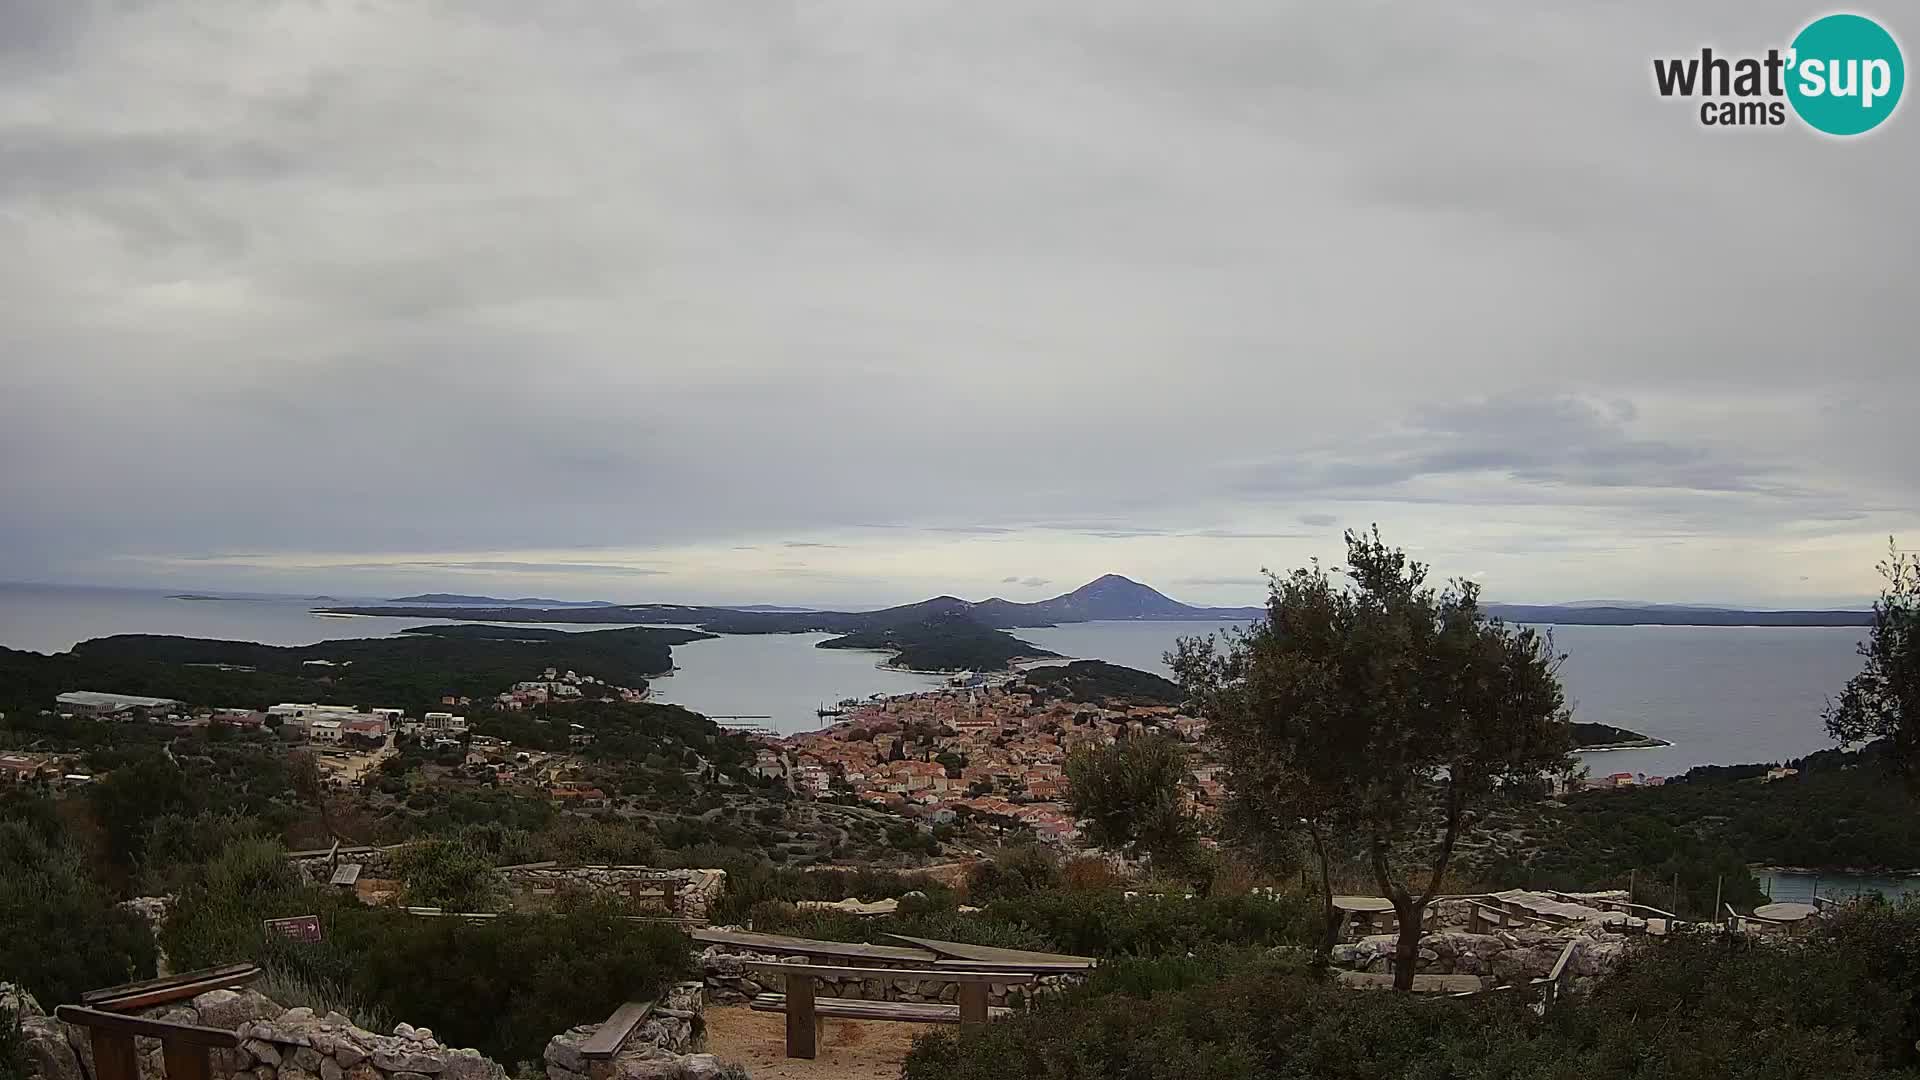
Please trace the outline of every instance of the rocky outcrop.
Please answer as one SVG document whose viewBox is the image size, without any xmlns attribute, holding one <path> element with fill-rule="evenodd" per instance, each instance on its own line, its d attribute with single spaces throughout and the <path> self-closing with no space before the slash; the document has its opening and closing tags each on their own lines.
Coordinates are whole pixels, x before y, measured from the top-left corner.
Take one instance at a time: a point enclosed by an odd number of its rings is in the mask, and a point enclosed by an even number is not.
<svg viewBox="0 0 1920 1080">
<path fill-rule="evenodd" d="M 677 983 L 656 1004 L 645 1022 L 635 1029 L 611 1060 L 589 1061 L 579 1048 L 599 1030 L 598 1024 L 576 1026 L 552 1038 L 542 1057 L 548 1080 L 717 1080 L 722 1077 L 745 1077 L 737 1067 L 730 1070 L 710 1054 L 694 1052 L 702 1042 L 704 994 L 700 983 Z"/>
<path fill-rule="evenodd" d="M 17 1024 L 26 1061 L 27 1076 L 36 1080 L 85 1080 L 78 1057 L 71 1046 L 60 1022 L 46 1015 L 33 995 L 9 983 L 0 983 L 0 1020 L 10 1020 Z"/>
<path fill-rule="evenodd" d="M 156 974 L 163 976 L 172 973 L 169 961 L 163 949 L 157 947 L 162 938 L 162 931 L 175 903 L 175 896 L 148 896 L 129 899 L 116 905 L 120 909 L 130 912 L 144 921 L 155 940 L 157 949 L 156 964 Z"/>
</svg>

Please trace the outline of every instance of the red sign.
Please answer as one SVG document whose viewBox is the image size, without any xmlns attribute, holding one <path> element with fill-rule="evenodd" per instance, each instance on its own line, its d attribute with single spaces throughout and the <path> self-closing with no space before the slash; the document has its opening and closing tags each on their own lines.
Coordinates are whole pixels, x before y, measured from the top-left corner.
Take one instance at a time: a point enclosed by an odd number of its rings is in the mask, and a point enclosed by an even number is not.
<svg viewBox="0 0 1920 1080">
<path fill-rule="evenodd" d="M 322 930 L 317 914 L 265 920 L 263 926 L 269 934 L 277 933 L 289 939 L 304 942 L 319 942 L 323 940 Z"/>
</svg>

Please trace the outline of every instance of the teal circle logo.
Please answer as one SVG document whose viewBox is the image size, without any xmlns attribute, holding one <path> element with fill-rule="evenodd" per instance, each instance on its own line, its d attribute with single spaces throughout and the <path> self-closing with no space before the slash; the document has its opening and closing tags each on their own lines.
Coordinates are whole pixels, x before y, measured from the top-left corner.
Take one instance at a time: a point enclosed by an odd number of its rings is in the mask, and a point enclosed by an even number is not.
<svg viewBox="0 0 1920 1080">
<path fill-rule="evenodd" d="M 1875 128 L 1890 116 L 1898 104 L 1904 85 L 1904 65 L 1899 46 L 1890 33 L 1873 20 L 1856 14 L 1832 14 L 1812 22 L 1800 31 L 1791 44 L 1787 95 L 1796 113 L 1811 127 L 1834 136 L 1854 136 Z"/>
</svg>

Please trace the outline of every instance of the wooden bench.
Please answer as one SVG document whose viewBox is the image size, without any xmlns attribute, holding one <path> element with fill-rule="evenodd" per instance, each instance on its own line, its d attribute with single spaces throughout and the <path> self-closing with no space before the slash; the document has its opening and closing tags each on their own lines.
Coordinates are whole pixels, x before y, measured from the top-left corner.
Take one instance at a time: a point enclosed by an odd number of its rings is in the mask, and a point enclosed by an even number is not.
<svg viewBox="0 0 1920 1080">
<path fill-rule="evenodd" d="M 960 1008 L 957 1004 L 936 1003 L 870 1001 L 861 999 L 816 997 L 814 1009 L 816 1017 L 956 1024 L 961 1023 Z M 785 1013 L 786 1009 L 786 994 L 764 992 L 753 999 L 751 1007 L 756 1011 Z M 1012 1014 L 1012 1009 L 991 1006 L 988 1010 L 989 1019 L 1000 1019 Z"/>
<path fill-rule="evenodd" d="M 1034 972 L 961 968 L 865 968 L 761 961 L 744 965 L 755 973 L 784 976 L 786 993 L 757 996 L 753 1007 L 762 1011 L 780 1011 L 786 1015 L 786 1056 L 811 1060 L 816 1057 L 820 1017 L 972 1024 L 986 1022 L 996 1014 L 988 1006 L 990 985 L 1022 985 L 1035 982 L 1042 976 Z M 816 1000 L 814 980 L 821 977 L 952 982 L 958 985 L 958 1003 L 951 1006 L 932 1003 L 877 1002 L 851 999 L 829 999 L 825 1006 Z"/>
<path fill-rule="evenodd" d="M 234 1031 L 153 1020 L 81 1006 L 61 1005 L 54 1011 L 58 1020 L 87 1029 L 91 1040 L 94 1080 L 140 1080 L 135 1036 L 153 1037 L 161 1040 L 165 1080 L 210 1080 L 210 1049 L 232 1049 L 240 1043 Z"/>
<path fill-rule="evenodd" d="M 1538 921 L 1504 907 L 1490 905 L 1471 899 L 1466 901 L 1470 909 L 1469 932 L 1483 932 L 1494 929 L 1530 927 Z"/>
<path fill-rule="evenodd" d="M 578 1049 L 581 1056 L 591 1062 L 609 1061 L 618 1053 L 632 1033 L 643 1024 L 652 1010 L 654 1001 L 624 1003 L 616 1009 Z"/>
</svg>

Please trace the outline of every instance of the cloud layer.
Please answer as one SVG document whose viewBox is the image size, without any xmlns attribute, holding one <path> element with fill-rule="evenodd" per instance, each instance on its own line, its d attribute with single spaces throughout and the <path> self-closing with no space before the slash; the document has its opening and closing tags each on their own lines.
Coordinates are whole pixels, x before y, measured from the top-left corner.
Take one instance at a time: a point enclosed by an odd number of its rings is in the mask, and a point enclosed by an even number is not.
<svg viewBox="0 0 1920 1080">
<path fill-rule="evenodd" d="M 1920 171 L 1913 116 L 1846 144 L 1794 129 L 1715 131 L 1650 89 L 1651 57 L 1783 43 L 1813 12 L 1776 1 L 1682 11 L 1657 3 L 1397 7 L 1229 2 L 1194 11 L 1143 2 L 711 4 L 100 3 L 23 0 L 0 10 L 0 578 L 373 592 L 452 585 L 616 598 L 883 602 L 932 591 L 1030 596 L 1111 570 L 1170 583 L 1196 602 L 1246 602 L 1265 567 L 1336 554 L 1339 528 L 1374 521 L 1446 572 L 1485 574 L 1490 595 L 1522 601 L 1607 596 L 1787 603 L 1862 596 L 1887 533 L 1915 534 L 1916 216 L 1908 186 Z"/>
</svg>

